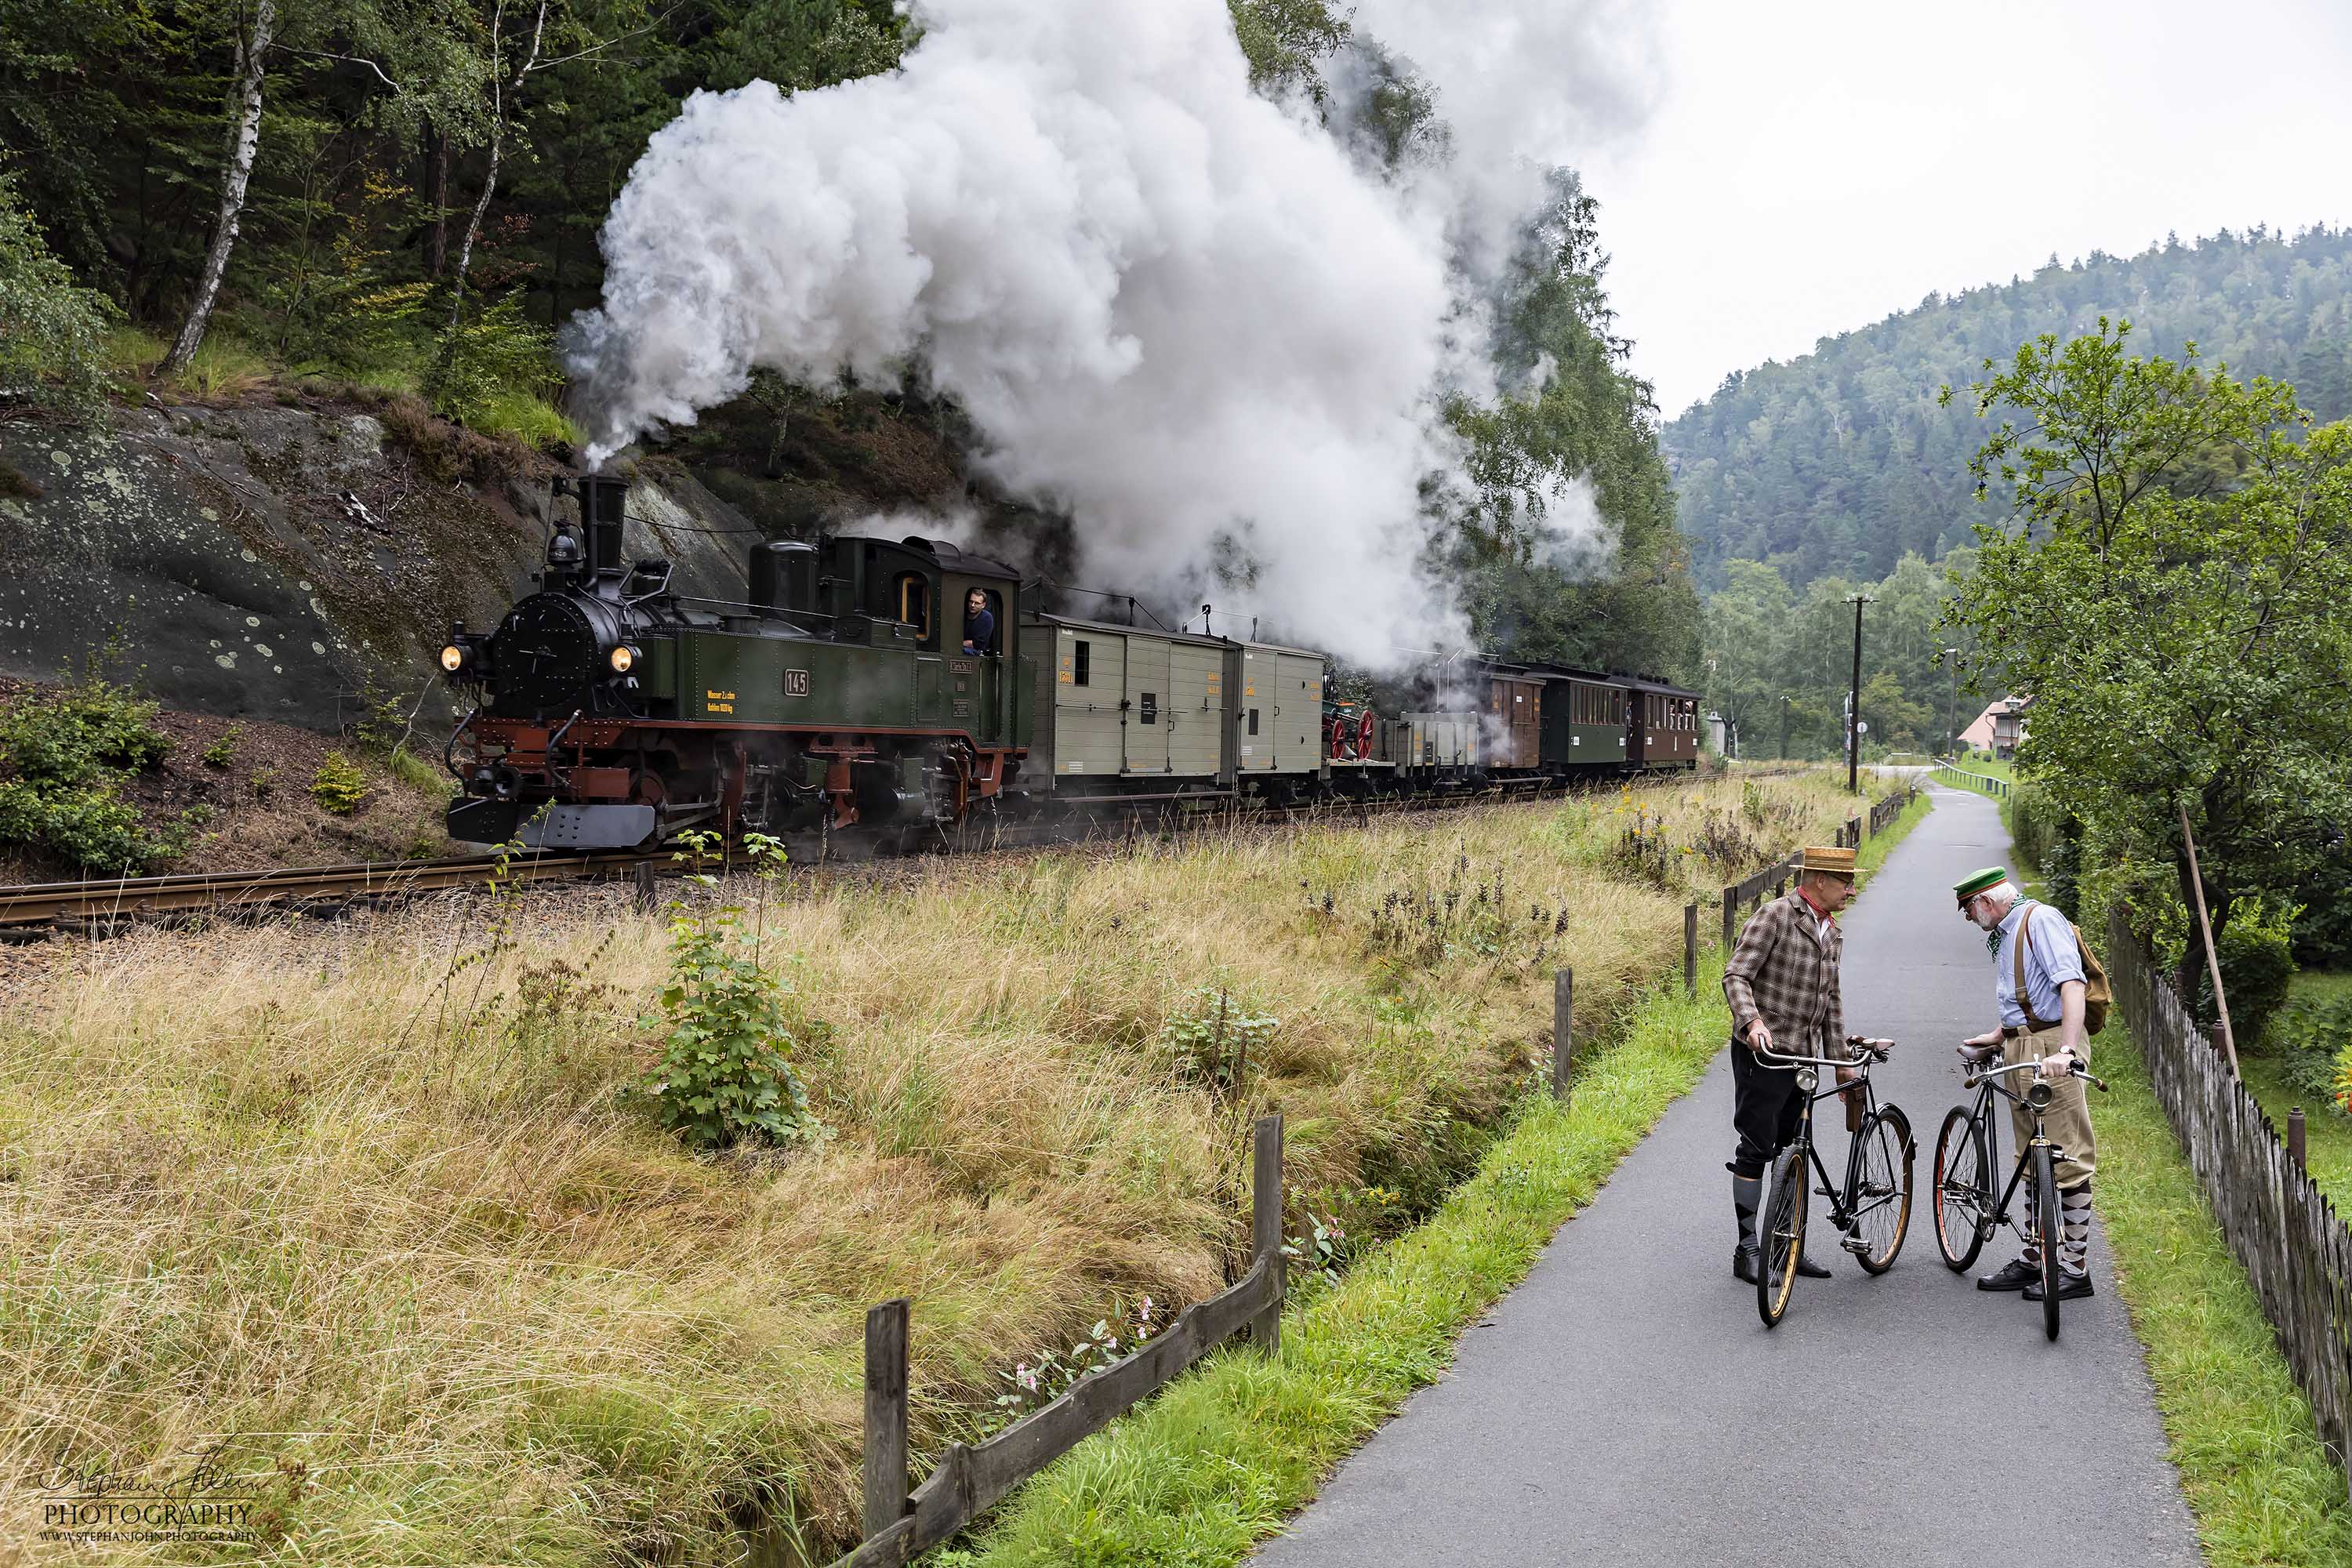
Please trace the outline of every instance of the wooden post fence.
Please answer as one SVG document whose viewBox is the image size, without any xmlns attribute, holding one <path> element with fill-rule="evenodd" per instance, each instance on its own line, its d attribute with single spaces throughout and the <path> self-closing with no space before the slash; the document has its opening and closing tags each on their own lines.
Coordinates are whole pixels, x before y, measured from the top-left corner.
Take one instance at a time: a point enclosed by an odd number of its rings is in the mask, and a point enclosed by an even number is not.
<svg viewBox="0 0 2352 1568">
<path fill-rule="evenodd" d="M 2306 1126 L 2305 1111 L 2298 1106 L 2291 1108 L 2288 1121 L 2287 1145 L 2289 1153 L 2297 1169 L 2307 1170 L 2306 1147 Z"/>
<path fill-rule="evenodd" d="M 1696 1000 L 1696 984 L 1698 905 L 1694 902 L 1685 905 L 1684 927 L 1685 961 L 1684 964 L 1685 984 L 1686 1000 Z"/>
<path fill-rule="evenodd" d="M 877 1535 L 898 1521 L 905 1510 L 908 1489 L 909 1300 L 901 1297 L 875 1306 L 867 1312 L 865 1342 L 865 1405 L 863 1469 L 863 1531 L 868 1537 Z"/>
<path fill-rule="evenodd" d="M 1286 1271 L 1283 1253 L 1283 1119 L 1278 1113 L 1258 1118 L 1254 1131 L 1252 1206 L 1252 1268 L 1265 1269 L 1271 1277 L 1272 1288 L 1265 1293 L 1261 1310 L 1247 1322 L 1252 1342 L 1271 1354 L 1278 1349 L 1280 1316 Z"/>
<path fill-rule="evenodd" d="M 1570 1099 L 1573 1061 L 1572 1010 L 1572 969 L 1564 966 L 1555 973 L 1554 1017 L 1554 1037 L 1551 1088 L 1554 1097 L 1565 1103 Z"/>
<path fill-rule="evenodd" d="M 980 1444 L 950 1443 L 928 1479 L 908 1493 L 909 1302 L 902 1298 L 871 1308 L 866 1317 L 863 1541 L 834 1568 L 899 1568 L 951 1537 L 1024 1479 L 1181 1374 L 1215 1347 L 1247 1329 L 1254 1345 L 1271 1354 L 1278 1348 L 1279 1318 L 1286 1279 L 1282 1250 L 1283 1150 L 1282 1117 L 1260 1117 L 1253 1132 L 1252 1263 L 1241 1279 L 1223 1291 L 1188 1309 L 1165 1329 L 1122 1359 L 1083 1378 L 1061 1396 Z"/>
<path fill-rule="evenodd" d="M 2317 1432 L 2339 1465 L 2352 1447 L 2352 1234 L 2302 1163 L 2298 1119 L 2290 1119 L 2286 1143 L 2130 929 L 2128 911 L 2119 905 L 2111 910 L 2106 958 L 2118 1007 L 2147 1067 L 2154 1090 L 2275 1334 L 2285 1361 L 2309 1398 Z"/>
</svg>

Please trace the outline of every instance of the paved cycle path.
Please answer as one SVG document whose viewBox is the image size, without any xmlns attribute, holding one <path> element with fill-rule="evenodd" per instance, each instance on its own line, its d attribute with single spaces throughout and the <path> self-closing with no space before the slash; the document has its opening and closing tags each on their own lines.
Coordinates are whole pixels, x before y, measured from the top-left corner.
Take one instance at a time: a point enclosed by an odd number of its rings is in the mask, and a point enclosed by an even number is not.
<svg viewBox="0 0 2352 1568">
<path fill-rule="evenodd" d="M 1848 1028 L 1901 1042 L 1879 1084 L 1910 1115 L 1919 1147 L 1914 1211 L 1904 1251 L 1889 1274 L 1868 1279 L 1822 1224 L 1811 1247 L 1836 1277 L 1801 1282 L 1780 1328 L 1761 1326 L 1751 1289 L 1731 1278 L 1730 1074 L 1724 1057 L 1626 1160 L 1593 1204 L 1561 1230 L 1525 1281 L 1465 1336 L 1454 1368 L 1340 1467 L 1316 1500 L 1255 1559 L 1265 1568 L 1360 1568 L 1449 1563 L 1639 1563 L 1755 1568 L 1950 1564 L 1960 1568 L 2140 1568 L 2201 1562 L 2140 1352 L 2115 1289 L 2104 1233 L 2095 1231 L 2090 1258 L 2096 1296 L 2066 1304 L 2061 1341 L 2045 1341 L 2038 1305 L 1975 1291 L 1971 1277 L 2015 1253 L 2004 1231 L 1967 1277 L 1949 1273 L 1937 1250 L 1928 1200 L 1935 1138 L 1946 1110 L 1963 1098 L 1952 1046 L 1990 1018 L 1991 972 L 1981 935 L 1957 916 L 1948 889 L 1966 870 L 2007 859 L 2010 845 L 1991 801 L 1938 786 L 1934 809 L 1848 911 L 1843 975 Z M 1828 1103 L 1826 1163 L 1843 1171 L 1843 1120 Z M 2104 1037 L 2094 1057 L 2126 1047 Z"/>
</svg>

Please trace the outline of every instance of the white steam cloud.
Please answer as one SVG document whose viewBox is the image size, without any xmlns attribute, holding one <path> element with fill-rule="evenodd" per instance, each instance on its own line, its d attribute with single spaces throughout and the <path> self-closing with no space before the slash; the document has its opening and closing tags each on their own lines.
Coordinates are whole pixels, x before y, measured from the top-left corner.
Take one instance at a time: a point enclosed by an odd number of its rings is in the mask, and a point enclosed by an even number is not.
<svg viewBox="0 0 2352 1568">
<path fill-rule="evenodd" d="M 1223 0 L 916 0 L 923 36 L 898 71 L 786 98 L 767 83 L 694 98 L 651 142 L 607 220 L 605 301 L 568 333 L 571 365 L 593 402 L 591 460 L 740 394 L 762 365 L 810 385 L 894 382 L 910 365 L 965 409 L 987 444 L 978 461 L 1007 489 L 1071 511 L 1088 574 L 1102 584 L 1197 600 L 1219 563 L 1247 562 L 1253 606 L 1280 611 L 1286 632 L 1366 664 L 1392 663 L 1395 645 L 1460 641 L 1460 616 L 1417 570 L 1428 538 L 1423 484 L 1460 485 L 1458 461 L 1430 412 L 1448 360 L 1447 217 L 1360 170 L 1320 126 L 1252 92 Z"/>
<path fill-rule="evenodd" d="M 1454 155 L 1438 175 L 1469 262 L 1490 274 L 1517 243 L 1520 221 L 1543 199 L 1545 173 L 1552 166 L 1576 166 L 1595 148 L 1635 132 L 1654 112 L 1662 92 L 1664 69 L 1654 5 L 1626 0 L 1353 0 L 1351 24 L 1407 67 L 1431 93 L 1437 116 L 1445 122 Z"/>
</svg>

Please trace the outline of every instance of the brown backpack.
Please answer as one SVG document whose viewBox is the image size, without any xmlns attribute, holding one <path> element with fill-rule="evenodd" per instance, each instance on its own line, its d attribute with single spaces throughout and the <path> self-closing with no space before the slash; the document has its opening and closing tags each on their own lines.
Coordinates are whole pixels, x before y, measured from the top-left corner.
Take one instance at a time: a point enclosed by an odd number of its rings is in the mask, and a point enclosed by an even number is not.
<svg viewBox="0 0 2352 1568">
<path fill-rule="evenodd" d="M 2112 1004 L 2112 994 L 2107 975 L 2077 926 L 2068 922 L 2078 944 L 2084 972 L 2084 1030 L 2091 1037 L 2100 1033 L 2107 1020 Z M 2041 1021 L 2032 1009 L 2024 968 L 2025 952 L 2032 944 L 2031 902 L 2021 921 L 2022 940 L 2013 947 L 2016 994 L 2029 1028 L 2039 1032 L 2057 1026 Z"/>
</svg>

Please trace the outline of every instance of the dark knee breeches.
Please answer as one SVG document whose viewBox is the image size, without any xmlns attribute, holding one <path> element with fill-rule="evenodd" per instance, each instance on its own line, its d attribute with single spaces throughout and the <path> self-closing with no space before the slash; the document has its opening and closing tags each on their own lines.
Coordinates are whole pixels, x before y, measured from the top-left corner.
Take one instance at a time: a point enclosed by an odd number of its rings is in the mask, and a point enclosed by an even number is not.
<svg viewBox="0 0 2352 1568">
<path fill-rule="evenodd" d="M 1769 1068 L 1758 1062 L 1753 1052 L 1744 1043 L 1735 1042 L 1731 1052 L 1735 1095 L 1734 1124 L 1739 1139 L 1731 1169 L 1740 1177 L 1760 1176 L 1773 1157 L 1793 1139 L 1806 1100 L 1796 1086 L 1796 1073 L 1791 1069 Z"/>
</svg>

